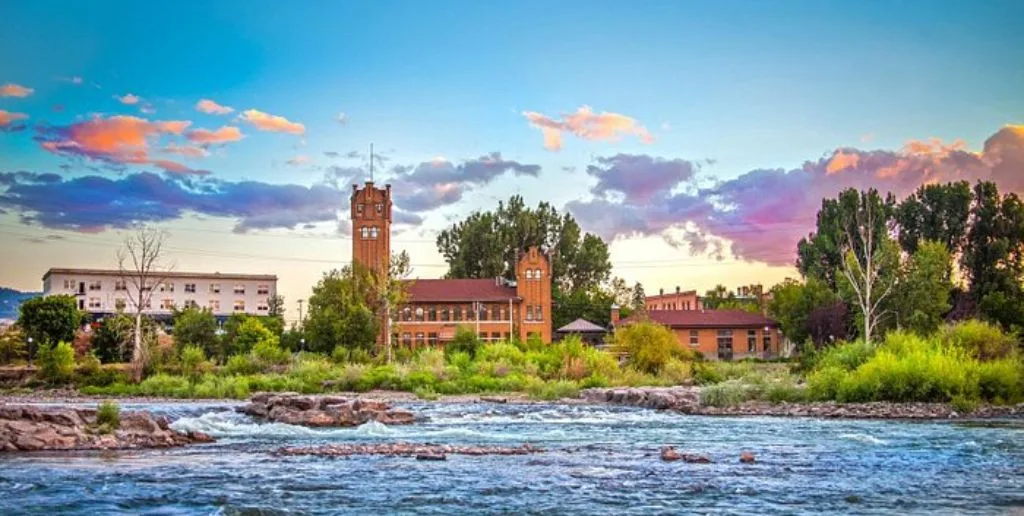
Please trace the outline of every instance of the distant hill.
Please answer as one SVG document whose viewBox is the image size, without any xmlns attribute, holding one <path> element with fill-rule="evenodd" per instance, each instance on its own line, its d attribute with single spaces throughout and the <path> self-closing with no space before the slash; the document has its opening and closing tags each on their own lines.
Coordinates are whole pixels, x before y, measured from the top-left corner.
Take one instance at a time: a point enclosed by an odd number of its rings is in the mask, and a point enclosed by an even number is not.
<svg viewBox="0 0 1024 516">
<path fill-rule="evenodd" d="M 0 319 L 17 319 L 19 315 L 19 306 L 24 301 L 42 295 L 42 292 L 24 292 L 4 287 L 0 287 Z"/>
</svg>

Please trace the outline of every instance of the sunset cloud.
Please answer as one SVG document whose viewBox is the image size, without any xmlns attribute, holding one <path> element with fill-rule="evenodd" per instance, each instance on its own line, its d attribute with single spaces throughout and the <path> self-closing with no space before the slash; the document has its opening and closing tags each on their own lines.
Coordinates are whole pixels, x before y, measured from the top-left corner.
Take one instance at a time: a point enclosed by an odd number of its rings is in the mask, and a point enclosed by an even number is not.
<svg viewBox="0 0 1024 516">
<path fill-rule="evenodd" d="M 285 162 L 289 165 L 296 166 L 306 164 L 310 161 L 309 157 L 304 155 L 298 155 Z"/>
<path fill-rule="evenodd" d="M 4 110 L 0 110 L 0 128 L 3 128 L 7 127 L 15 121 L 28 119 L 28 115 L 23 113 L 13 112 L 9 112 Z"/>
<path fill-rule="evenodd" d="M 476 187 L 488 184 L 505 174 L 538 177 L 540 170 L 540 165 L 521 163 L 517 161 L 504 159 L 500 153 L 494 152 L 456 164 L 443 158 L 437 158 L 423 162 L 413 167 L 397 166 L 392 168 L 390 181 L 393 186 L 393 195 L 397 206 L 409 212 L 428 211 L 460 201 L 465 193 Z"/>
<path fill-rule="evenodd" d="M 666 166 L 667 160 L 641 155 L 621 155 L 610 158 L 599 158 L 586 171 L 599 182 L 591 188 L 592 199 L 568 202 L 567 208 L 586 229 L 610 239 L 642 235 L 659 235 L 671 244 L 689 246 L 695 251 L 710 238 L 728 241 L 732 255 L 738 259 L 763 262 L 773 265 L 793 265 L 797 241 L 812 231 L 823 198 L 833 197 L 848 186 L 859 189 L 876 188 L 903 198 L 924 184 L 957 181 L 993 180 L 1005 191 L 1024 192 L 1024 126 L 1006 126 L 987 139 L 981 152 L 972 152 L 960 141 L 945 143 L 935 139 L 910 141 L 898 151 L 844 148 L 795 169 L 756 169 L 729 180 L 702 187 L 696 181 L 686 165 L 676 164 L 680 169 L 672 174 L 657 168 Z"/>
<path fill-rule="evenodd" d="M 198 101 L 195 107 L 197 111 L 209 114 L 222 115 L 230 113 L 234 111 L 234 109 L 230 107 L 221 105 L 210 99 L 203 99 Z"/>
<path fill-rule="evenodd" d="M 305 128 L 303 124 L 290 121 L 283 117 L 269 114 L 254 109 L 250 109 L 243 112 L 240 118 L 241 120 L 250 124 L 262 131 L 275 132 L 282 132 L 299 135 L 304 134 Z"/>
<path fill-rule="evenodd" d="M 186 138 L 192 142 L 205 145 L 226 143 L 240 141 L 244 136 L 238 127 L 231 126 L 224 126 L 212 131 L 201 128 L 190 131 L 186 133 Z"/>
<path fill-rule="evenodd" d="M 634 135 L 644 144 L 652 143 L 654 139 L 646 128 L 633 118 L 619 113 L 607 112 L 596 113 L 588 106 L 584 105 L 575 112 L 562 114 L 560 120 L 537 112 L 528 111 L 522 113 L 529 123 L 540 130 L 543 136 L 545 149 L 558 152 L 563 146 L 563 133 L 572 134 L 582 139 L 594 141 L 617 141 L 624 135 Z"/>
<path fill-rule="evenodd" d="M 34 91 L 34 89 L 11 83 L 7 83 L 0 87 L 0 97 L 14 97 L 23 98 L 31 95 Z"/>
<path fill-rule="evenodd" d="M 201 158 L 209 155 L 209 151 L 203 147 L 190 145 L 178 145 L 172 142 L 162 148 L 163 152 L 177 154 L 190 158 Z"/>
<path fill-rule="evenodd" d="M 128 105 L 134 105 L 139 103 L 141 99 L 139 96 L 129 93 L 125 95 L 121 96 L 115 95 L 114 98 L 123 104 Z"/>
</svg>

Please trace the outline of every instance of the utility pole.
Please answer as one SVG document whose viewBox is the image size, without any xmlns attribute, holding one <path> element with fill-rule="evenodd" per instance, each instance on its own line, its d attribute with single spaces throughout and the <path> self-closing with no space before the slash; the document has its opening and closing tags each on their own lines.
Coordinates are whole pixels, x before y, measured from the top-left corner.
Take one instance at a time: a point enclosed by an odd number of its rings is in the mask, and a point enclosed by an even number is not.
<svg viewBox="0 0 1024 516">
<path fill-rule="evenodd" d="M 302 326 L 304 322 L 303 315 L 303 307 L 304 299 L 298 299 L 299 311 L 299 325 Z"/>
</svg>

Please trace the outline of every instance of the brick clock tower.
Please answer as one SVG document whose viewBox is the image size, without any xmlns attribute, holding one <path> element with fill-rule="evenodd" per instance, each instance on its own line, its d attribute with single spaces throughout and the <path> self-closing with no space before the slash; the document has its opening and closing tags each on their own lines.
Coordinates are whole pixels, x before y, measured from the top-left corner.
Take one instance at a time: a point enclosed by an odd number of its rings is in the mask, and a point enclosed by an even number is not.
<svg viewBox="0 0 1024 516">
<path fill-rule="evenodd" d="M 352 226 L 352 249 L 353 265 L 364 267 L 372 271 L 379 281 L 387 281 L 389 273 L 391 251 L 390 242 L 392 215 L 391 184 L 382 189 L 375 187 L 373 181 L 367 181 L 362 189 L 353 183 L 353 190 L 350 200 Z M 380 317 L 381 329 L 378 333 L 378 345 L 384 346 L 390 333 L 389 307 L 385 305 Z"/>
</svg>

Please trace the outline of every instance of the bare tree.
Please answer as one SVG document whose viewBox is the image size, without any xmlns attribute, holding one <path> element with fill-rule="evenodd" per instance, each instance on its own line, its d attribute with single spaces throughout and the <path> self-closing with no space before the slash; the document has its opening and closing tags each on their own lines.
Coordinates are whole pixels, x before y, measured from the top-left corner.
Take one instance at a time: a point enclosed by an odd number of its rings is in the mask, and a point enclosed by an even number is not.
<svg viewBox="0 0 1024 516">
<path fill-rule="evenodd" d="M 142 319 L 143 311 L 150 306 L 154 289 L 163 284 L 172 268 L 161 263 L 163 244 L 167 237 L 166 233 L 153 228 L 139 227 L 133 235 L 127 236 L 117 254 L 120 278 L 128 292 L 129 298 L 128 304 L 134 315 L 132 366 L 132 376 L 134 381 L 141 381 L 142 373 L 148 359 L 148 351 L 143 344 L 142 333 Z"/>
<path fill-rule="evenodd" d="M 863 316 L 863 336 L 866 342 L 870 342 L 878 322 L 886 313 L 882 308 L 882 304 L 892 291 L 895 282 L 893 277 L 886 277 L 885 268 L 891 265 L 888 253 L 893 253 L 892 244 L 886 232 L 882 214 L 877 213 L 883 209 L 879 206 L 873 206 L 878 195 L 873 191 L 860 193 L 854 214 L 852 224 L 846 224 L 845 238 L 840 247 L 843 252 L 842 271 L 855 295 L 857 304 Z"/>
</svg>

